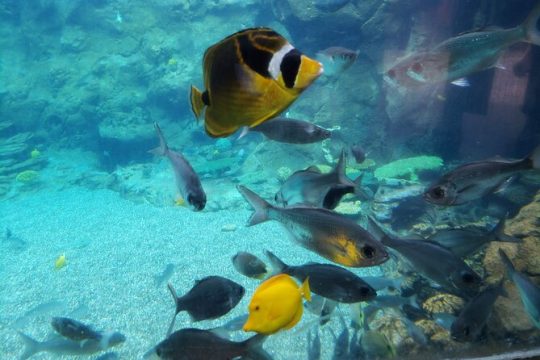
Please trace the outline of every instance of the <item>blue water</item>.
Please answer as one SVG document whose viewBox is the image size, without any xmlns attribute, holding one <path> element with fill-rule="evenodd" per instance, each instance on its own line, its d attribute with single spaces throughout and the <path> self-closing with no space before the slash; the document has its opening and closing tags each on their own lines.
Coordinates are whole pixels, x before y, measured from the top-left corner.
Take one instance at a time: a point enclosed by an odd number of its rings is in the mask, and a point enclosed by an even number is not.
<svg viewBox="0 0 540 360">
<path fill-rule="evenodd" d="M 0 0 L 0 272 L 3 280 L 0 289 L 0 359 L 18 359 L 25 348 L 19 331 L 41 341 L 55 336 L 50 323 L 51 316 L 71 316 L 95 328 L 122 332 L 128 340 L 114 349 L 121 359 L 137 359 L 163 339 L 175 306 L 165 285 L 157 289 L 153 280 L 170 262 L 176 267 L 170 280 L 180 294 L 188 291 L 197 279 L 218 274 L 244 285 L 247 295 L 222 319 L 192 323 L 184 312 L 177 317 L 176 329 L 189 327 L 212 328 L 244 313 L 259 282 L 236 273 L 230 259 L 238 251 L 248 251 L 266 260 L 263 251 L 267 248 L 291 265 L 329 261 L 297 244 L 277 221 L 245 227 L 252 211 L 235 187 L 244 184 L 271 201 L 284 180 L 295 171 L 317 164 L 324 172 L 334 167 L 341 150 L 360 143 L 368 158 L 361 166 L 348 156 L 347 174 L 353 179 L 364 173 L 362 182 L 375 197 L 359 201 L 350 194 L 337 210 L 365 227 L 369 215 L 399 234 L 429 235 L 438 229 L 471 225 L 489 228 L 506 214 L 508 233 L 525 237 L 522 245 L 505 245 L 518 269 L 537 282 L 538 216 L 533 203 L 540 179 L 535 171 L 524 173 L 505 190 L 463 207 L 433 210 L 414 193 L 461 163 L 496 157 L 523 158 L 539 144 L 540 103 L 539 46 L 515 45 L 501 52 L 500 67 L 471 72 L 466 88 L 443 82 L 413 89 L 394 89 L 384 80 L 384 72 L 406 54 L 418 53 L 464 31 L 494 25 L 508 29 L 523 22 L 537 1 L 522 0 L 518 3 L 427 0 L 386 2 L 382 0 L 356 1 L 293 0 L 190 2 L 170 0 L 134 1 Z M 203 86 L 202 57 L 207 48 L 234 32 L 256 26 L 271 26 L 309 57 L 333 45 L 360 51 L 357 60 L 342 73 L 321 75 L 283 115 L 335 130 L 331 140 L 305 145 L 277 143 L 254 131 L 240 140 L 236 134 L 216 140 L 205 133 L 203 122 L 195 120 L 189 104 L 190 85 Z M 452 341 L 447 330 L 426 331 L 427 344 L 420 344 L 403 332 L 403 311 L 385 308 L 369 325 L 387 336 L 398 357 L 433 358 L 477 356 L 520 349 L 536 349 L 540 342 L 539 332 L 527 317 L 513 283 L 505 279 L 509 298 L 498 299 L 483 339 L 468 344 Z M 341 316 L 350 324 L 350 306 L 341 303 L 327 325 L 319 326 L 317 316 L 307 312 L 295 328 L 270 336 L 263 346 L 275 359 L 307 359 L 307 333 L 318 328 L 322 339 L 322 359 L 334 359 L 334 334 L 342 332 Z M 171 147 L 185 155 L 201 179 L 208 201 L 203 212 L 191 212 L 180 197 L 169 162 L 147 152 L 159 144 L 152 123 L 158 121 Z M 360 276 L 408 277 L 409 288 L 396 295 L 418 294 L 419 307 L 440 290 L 421 282 L 415 269 L 410 277 L 402 261 L 394 257 L 383 265 L 351 270 Z M 406 184 L 392 185 L 375 177 L 375 169 L 392 161 L 426 155 L 440 158 L 443 166 L 395 175 Z M 491 245 L 466 260 L 491 285 L 504 276 L 495 251 L 499 245 Z M 44 352 L 31 357 L 37 359 L 67 359 L 72 357 Z M 55 260 L 65 254 L 66 265 L 55 270 Z M 241 330 L 231 335 L 236 341 L 248 337 Z M 425 314 L 416 320 L 434 321 Z"/>
</svg>

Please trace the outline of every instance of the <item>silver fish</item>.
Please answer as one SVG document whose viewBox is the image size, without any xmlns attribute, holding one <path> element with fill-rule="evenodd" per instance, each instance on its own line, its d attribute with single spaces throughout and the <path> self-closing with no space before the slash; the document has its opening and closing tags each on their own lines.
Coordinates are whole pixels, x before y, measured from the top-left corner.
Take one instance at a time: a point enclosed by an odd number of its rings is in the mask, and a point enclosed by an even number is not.
<svg viewBox="0 0 540 360">
<path fill-rule="evenodd" d="M 535 326 L 540 329 L 540 288 L 535 284 L 525 275 L 515 270 L 514 266 L 506 254 L 502 249 L 499 249 L 499 254 L 503 263 L 507 270 L 509 276 L 516 286 L 519 292 L 521 300 L 528 315 Z"/>
<path fill-rule="evenodd" d="M 333 262 L 350 267 L 362 267 L 378 265 L 388 260 L 389 256 L 384 247 L 367 231 L 351 220 L 329 210 L 309 207 L 300 207 L 280 208 L 272 205 L 244 186 L 237 186 L 238 190 L 250 204 L 255 209 L 247 225 L 250 226 L 271 220 L 276 220 L 283 224 L 293 237 L 295 241 L 305 248 L 318 254 Z"/>
<path fill-rule="evenodd" d="M 261 279 L 265 277 L 268 271 L 266 266 L 264 262 L 254 255 L 250 253 L 246 252 L 238 251 L 232 258 L 233 265 L 238 272 L 245 276 L 257 279 Z"/>
<path fill-rule="evenodd" d="M 244 127 L 239 137 L 239 139 L 243 137 L 249 132 L 260 132 L 270 139 L 278 142 L 294 144 L 308 144 L 318 142 L 327 139 L 332 135 L 331 131 L 309 122 L 294 119 L 278 117 L 265 122 L 252 128 Z"/>
<path fill-rule="evenodd" d="M 275 200 L 279 205 L 286 206 L 290 206 L 296 204 L 300 204 L 330 209 L 334 209 L 345 194 L 356 192 L 357 185 L 345 176 L 346 159 L 344 150 L 342 152 L 334 170 L 328 173 L 324 174 L 314 166 L 293 173 L 283 184 L 281 188 L 275 195 Z"/>
<path fill-rule="evenodd" d="M 424 194 L 424 198 L 429 202 L 439 205 L 450 206 L 463 204 L 480 198 L 501 189 L 518 172 L 527 170 L 540 168 L 540 146 L 529 156 L 520 160 L 515 160 L 497 159 L 474 162 L 462 165 L 455 169 L 444 175 L 430 187 Z"/>
<path fill-rule="evenodd" d="M 325 70 L 324 74 L 327 76 L 333 76 L 338 75 L 349 68 L 356 60 L 359 54 L 359 51 L 351 50 L 346 48 L 340 47 L 330 47 L 326 49 L 321 51 L 316 54 L 316 59 L 322 63 Z"/>
<path fill-rule="evenodd" d="M 183 198 L 193 211 L 199 211 L 203 210 L 206 204 L 206 195 L 202 187 L 200 180 L 198 176 L 189 163 L 182 154 L 169 149 L 169 148 L 158 124 L 155 121 L 154 126 L 160 141 L 160 146 L 157 148 L 150 151 L 152 153 L 156 155 L 166 156 L 170 161 L 174 171 L 177 188 Z"/>
</svg>

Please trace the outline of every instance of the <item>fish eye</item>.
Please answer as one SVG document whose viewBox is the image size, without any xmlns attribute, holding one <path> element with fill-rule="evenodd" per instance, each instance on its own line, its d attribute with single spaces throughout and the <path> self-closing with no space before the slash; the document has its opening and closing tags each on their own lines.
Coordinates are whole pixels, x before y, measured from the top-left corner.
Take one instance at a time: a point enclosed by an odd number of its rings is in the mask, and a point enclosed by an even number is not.
<svg viewBox="0 0 540 360">
<path fill-rule="evenodd" d="M 367 245 L 362 248 L 363 255 L 367 258 L 370 259 L 374 257 L 376 250 L 375 252 L 375 248 L 372 247 Z"/>
<path fill-rule="evenodd" d="M 467 273 L 463 273 L 461 277 L 463 282 L 466 283 L 473 283 L 475 279 L 475 278 L 471 273 L 465 272 Z"/>
<path fill-rule="evenodd" d="M 423 71 L 423 67 L 421 63 L 417 62 L 413 64 L 412 69 L 413 71 L 417 73 L 421 73 Z"/>
<path fill-rule="evenodd" d="M 258 305 L 256 306 L 255 306 L 254 310 L 257 311 L 261 310 L 260 309 L 259 305 Z"/>
<path fill-rule="evenodd" d="M 445 191 L 442 187 L 438 186 L 430 190 L 430 194 L 432 198 L 437 199 L 441 199 L 445 197 Z"/>
<path fill-rule="evenodd" d="M 395 78 L 396 74 L 396 73 L 394 69 L 390 69 L 387 73 L 387 75 L 391 78 Z"/>
<path fill-rule="evenodd" d="M 362 296 L 366 296 L 370 294 L 371 293 L 370 288 L 363 286 L 360 289 L 360 293 Z"/>
</svg>

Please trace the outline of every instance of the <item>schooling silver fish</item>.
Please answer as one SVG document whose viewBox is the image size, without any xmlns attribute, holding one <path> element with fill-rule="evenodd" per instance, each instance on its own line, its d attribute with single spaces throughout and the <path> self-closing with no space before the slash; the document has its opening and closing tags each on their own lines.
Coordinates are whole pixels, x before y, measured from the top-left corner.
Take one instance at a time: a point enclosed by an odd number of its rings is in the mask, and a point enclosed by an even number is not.
<svg viewBox="0 0 540 360">
<path fill-rule="evenodd" d="M 466 229 L 450 229 L 438 231 L 429 238 L 429 240 L 434 241 L 448 248 L 458 256 L 461 257 L 469 256 L 484 245 L 492 241 L 519 243 L 521 239 L 504 234 L 504 228 L 505 218 L 502 218 L 492 230 L 487 232 L 476 228 Z"/>
<path fill-rule="evenodd" d="M 506 254 L 502 249 L 499 249 L 499 254 L 503 263 L 505 266 L 509 276 L 516 286 L 519 292 L 521 300 L 528 315 L 535 326 L 540 329 L 540 288 L 525 275 L 515 270 L 514 266 Z"/>
<path fill-rule="evenodd" d="M 346 163 L 345 153 L 343 150 L 334 170 L 326 174 L 322 173 L 314 166 L 308 168 L 304 170 L 297 171 L 290 176 L 283 184 L 281 188 L 275 195 L 275 201 L 282 206 L 290 206 L 296 204 L 333 209 L 337 206 L 344 195 L 350 193 L 355 193 L 357 186 L 354 182 L 347 178 L 345 173 Z"/>
<path fill-rule="evenodd" d="M 504 187 L 508 182 L 517 172 L 540 168 L 540 148 L 538 146 L 530 156 L 520 160 L 497 159 L 473 162 L 462 165 L 444 175 L 428 188 L 423 197 L 429 202 L 434 204 L 448 206 L 464 204 L 473 200 L 479 199 Z"/>
<path fill-rule="evenodd" d="M 465 342 L 471 342 L 479 339 L 492 311 L 493 306 L 499 295 L 506 295 L 501 282 L 499 285 L 487 288 L 472 299 L 467 303 L 457 318 L 452 324 L 450 329 L 452 338 L 456 341 Z"/>
<path fill-rule="evenodd" d="M 478 31 L 466 33 L 449 39 L 441 43 L 431 50 L 412 54 L 399 61 L 385 73 L 385 80 L 391 84 L 410 88 L 447 81 L 452 82 L 472 74 L 495 66 L 502 53 L 510 46 L 519 42 L 528 42 L 540 46 L 540 32 L 536 25 L 540 17 L 540 5 L 537 5 L 522 25 L 509 29 L 501 29 L 486 31 Z M 461 86 L 467 86 L 465 82 L 461 82 Z"/>
<path fill-rule="evenodd" d="M 157 148 L 150 151 L 152 153 L 156 155 L 166 156 L 170 161 L 174 171 L 177 188 L 185 202 L 186 202 L 193 211 L 200 211 L 204 209 L 206 202 L 206 195 L 202 187 L 200 180 L 198 176 L 189 163 L 182 154 L 169 149 L 166 141 L 158 124 L 155 121 L 154 126 L 160 141 L 160 146 Z"/>
<path fill-rule="evenodd" d="M 249 132 L 260 132 L 270 139 L 278 142 L 294 144 L 308 144 L 318 142 L 327 139 L 332 135 L 331 131 L 306 121 L 287 118 L 277 117 L 265 122 L 252 128 L 244 127 L 239 137 L 239 139 L 243 137 Z"/>
<path fill-rule="evenodd" d="M 237 186 L 238 190 L 253 208 L 254 212 L 248 222 L 248 226 L 254 225 L 271 220 L 280 221 L 292 235 L 295 241 L 303 247 L 320 255 L 333 262 L 350 267 L 364 267 L 378 265 L 388 260 L 389 256 L 384 247 L 367 231 L 361 227 L 355 222 L 341 215 L 325 209 L 306 207 L 298 207 L 280 208 L 272 205 L 244 186 Z"/>
</svg>

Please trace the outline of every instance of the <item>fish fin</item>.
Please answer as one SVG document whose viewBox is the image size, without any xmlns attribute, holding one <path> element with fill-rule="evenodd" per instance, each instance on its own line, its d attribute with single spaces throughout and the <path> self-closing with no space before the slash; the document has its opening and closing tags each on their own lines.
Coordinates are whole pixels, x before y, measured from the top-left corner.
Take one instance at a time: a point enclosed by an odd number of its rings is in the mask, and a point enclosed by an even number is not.
<svg viewBox="0 0 540 360">
<path fill-rule="evenodd" d="M 296 325 L 301 319 L 303 312 L 303 306 L 301 303 L 297 310 L 292 319 L 287 325 L 282 328 L 285 329 L 287 330 L 290 329 Z"/>
<path fill-rule="evenodd" d="M 24 343 L 25 347 L 24 353 L 21 355 L 20 360 L 24 360 L 27 359 L 37 353 L 41 351 L 42 351 L 40 342 L 21 332 L 18 332 L 22 339 Z"/>
<path fill-rule="evenodd" d="M 308 301 L 311 301 L 311 295 L 309 283 L 309 277 L 307 277 L 302 284 L 302 293 L 303 297 Z"/>
<path fill-rule="evenodd" d="M 273 206 L 260 197 L 255 193 L 244 186 L 238 184 L 237 189 L 241 194 L 250 204 L 253 207 L 254 211 L 248 222 L 247 226 L 255 225 L 269 220 L 268 214 L 268 210 Z"/>
<path fill-rule="evenodd" d="M 532 43 L 536 45 L 540 45 L 540 31 L 537 26 L 537 24 L 540 19 L 540 4 L 538 4 L 532 11 L 525 21 L 523 25 L 525 31 L 526 41 Z"/>
<path fill-rule="evenodd" d="M 496 62 L 494 67 L 501 70 L 507 70 L 507 67 L 499 60 L 501 59 L 497 60 L 497 62 Z"/>
<path fill-rule="evenodd" d="M 310 166 L 304 170 L 302 171 L 306 172 L 306 171 L 308 172 L 321 173 L 321 171 L 316 165 L 312 165 Z"/>
<path fill-rule="evenodd" d="M 338 183 L 347 186 L 351 186 L 354 188 L 355 184 L 346 176 L 346 153 L 345 149 L 342 149 L 338 162 L 334 171 L 337 175 Z"/>
<path fill-rule="evenodd" d="M 263 342 L 267 339 L 267 335 L 262 334 L 258 334 L 248 339 L 244 342 L 246 347 L 247 357 L 241 357 L 244 358 L 248 358 L 252 360 L 270 360 L 273 358 L 262 348 Z"/>
<path fill-rule="evenodd" d="M 354 194 L 359 198 L 363 200 L 369 200 L 373 199 L 374 195 L 373 191 L 367 187 L 363 187 L 362 185 L 362 181 L 364 173 L 362 173 L 353 181 L 355 185 L 355 189 Z"/>
<path fill-rule="evenodd" d="M 371 216 L 368 216 L 368 225 L 367 227 L 369 232 L 377 239 L 386 246 L 390 246 L 391 242 L 392 244 L 392 239 L 382 228 Z"/>
<path fill-rule="evenodd" d="M 179 307 L 179 299 L 173 286 L 170 282 L 167 285 L 175 303 L 175 312 L 169 327 L 167 331 L 166 337 L 167 337 L 171 334 L 174 327 L 176 317 L 179 312 L 180 312 Z"/>
<path fill-rule="evenodd" d="M 470 85 L 469 81 L 465 78 L 460 78 L 451 82 L 451 84 L 456 85 L 454 86 L 465 87 L 469 87 Z"/>
<path fill-rule="evenodd" d="M 154 127 L 158 136 L 160 144 L 159 147 L 149 150 L 149 152 L 155 155 L 162 156 L 166 155 L 169 149 L 167 143 L 163 134 L 157 122 L 154 122 Z"/>
<path fill-rule="evenodd" d="M 515 272 L 515 269 L 513 264 L 506 254 L 503 249 L 499 248 L 498 252 L 500 257 L 510 276 Z"/>
<path fill-rule="evenodd" d="M 239 140 L 247 135 L 250 131 L 248 126 L 244 126 L 244 128 L 243 126 L 239 135 L 236 140 Z"/>
<path fill-rule="evenodd" d="M 527 158 L 530 162 L 531 160 L 531 165 L 533 169 L 540 169 L 540 145 L 533 150 L 533 151 Z"/>
<path fill-rule="evenodd" d="M 488 195 L 490 193 L 503 193 L 518 177 L 518 175 L 513 175 L 509 177 L 504 179 L 498 184 L 495 187 L 493 191 L 487 191 Z"/>
<path fill-rule="evenodd" d="M 265 250 L 264 252 L 269 259 L 272 267 L 273 272 L 271 273 L 276 274 L 277 274 L 285 272 L 288 267 L 285 263 L 269 250 Z"/>
<path fill-rule="evenodd" d="M 203 94 L 199 89 L 192 85 L 191 88 L 190 98 L 191 106 L 192 110 L 195 115 L 195 116 L 198 121 L 201 117 L 204 107 L 208 104 L 205 104 Z M 208 95 L 205 96 L 208 97 Z"/>
<path fill-rule="evenodd" d="M 513 236 L 507 235 L 504 233 L 506 217 L 503 217 L 492 230 L 491 232 L 493 235 L 496 241 L 505 242 L 518 243 L 522 242 L 522 239 Z"/>
</svg>

